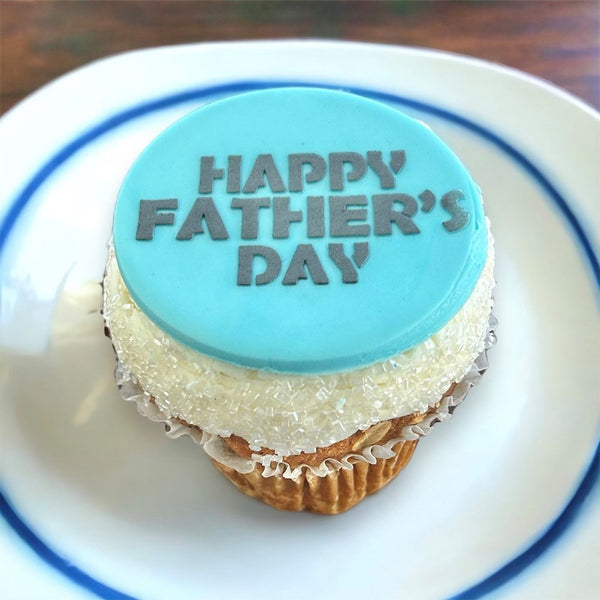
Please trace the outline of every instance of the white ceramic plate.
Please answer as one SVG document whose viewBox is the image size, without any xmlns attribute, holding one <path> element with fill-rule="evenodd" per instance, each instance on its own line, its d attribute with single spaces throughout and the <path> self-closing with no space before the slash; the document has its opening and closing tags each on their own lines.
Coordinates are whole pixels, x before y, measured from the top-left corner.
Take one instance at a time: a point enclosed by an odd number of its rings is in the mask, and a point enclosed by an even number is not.
<svg viewBox="0 0 600 600">
<path fill-rule="evenodd" d="M 29 97 L 0 120 L 0 301 L 2 470 L 1 475 L 0 575 L 4 598 L 258 598 L 408 598 L 479 597 L 489 592 L 507 598 L 592 598 L 596 590 L 600 516 L 598 487 L 599 365 L 598 271 L 600 117 L 570 95 L 521 73 L 462 57 L 422 50 L 347 43 L 294 41 L 198 45 L 155 49 L 115 56 L 75 71 Z M 113 356 L 96 309 L 113 204 L 121 180 L 139 151 L 169 123 L 204 102 L 246 89 L 291 82 L 342 87 L 377 97 L 427 122 L 459 154 L 483 189 L 497 244 L 497 308 L 499 345 L 490 352 L 490 371 L 450 422 L 422 441 L 410 465 L 393 484 L 347 513 L 333 518 L 278 512 L 237 492 L 189 439 L 168 441 L 160 427 L 137 416 L 133 406 L 120 401 L 112 380 Z"/>
</svg>

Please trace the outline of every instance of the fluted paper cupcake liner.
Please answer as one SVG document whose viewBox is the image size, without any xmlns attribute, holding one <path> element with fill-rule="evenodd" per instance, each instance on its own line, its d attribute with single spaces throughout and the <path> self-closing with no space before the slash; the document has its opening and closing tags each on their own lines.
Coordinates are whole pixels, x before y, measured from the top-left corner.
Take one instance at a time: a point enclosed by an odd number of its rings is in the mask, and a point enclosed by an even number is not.
<svg viewBox="0 0 600 600">
<path fill-rule="evenodd" d="M 390 458 L 377 459 L 374 463 L 357 461 L 348 468 L 332 470 L 323 475 L 317 475 L 314 471 L 307 469 L 300 469 L 297 477 L 293 479 L 284 477 L 264 476 L 264 468 L 256 465 L 251 472 L 244 474 L 215 460 L 212 463 L 242 492 L 280 510 L 295 511 L 307 510 L 323 514 L 338 514 L 351 508 L 364 499 L 366 495 L 376 492 L 396 476 L 408 464 L 419 439 L 398 442 L 393 446 Z"/>
</svg>

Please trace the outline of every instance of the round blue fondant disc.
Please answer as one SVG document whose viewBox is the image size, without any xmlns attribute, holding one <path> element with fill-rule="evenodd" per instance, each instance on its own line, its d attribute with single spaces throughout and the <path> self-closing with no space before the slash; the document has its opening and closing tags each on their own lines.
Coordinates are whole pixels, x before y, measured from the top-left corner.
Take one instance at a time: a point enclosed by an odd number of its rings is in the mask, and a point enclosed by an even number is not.
<svg viewBox="0 0 600 600">
<path fill-rule="evenodd" d="M 236 95 L 207 105 L 182 118 L 152 141 L 132 166 L 120 190 L 114 216 L 114 244 L 120 271 L 134 300 L 150 319 L 177 340 L 202 353 L 243 366 L 283 372 L 314 374 L 354 369 L 392 356 L 424 341 L 447 323 L 469 298 L 486 260 L 487 230 L 479 190 L 454 154 L 427 127 L 387 105 L 349 93 L 312 88 L 280 88 Z"/>
</svg>

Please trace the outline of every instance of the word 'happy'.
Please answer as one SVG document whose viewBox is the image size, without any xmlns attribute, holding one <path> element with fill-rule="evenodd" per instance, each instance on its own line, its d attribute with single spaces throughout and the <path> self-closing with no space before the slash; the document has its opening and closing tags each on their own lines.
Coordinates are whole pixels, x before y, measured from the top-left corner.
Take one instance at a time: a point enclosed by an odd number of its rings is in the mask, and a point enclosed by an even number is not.
<svg viewBox="0 0 600 600">
<path fill-rule="evenodd" d="M 242 155 L 229 155 L 226 168 L 215 168 L 215 156 L 201 156 L 198 190 L 200 195 L 192 205 L 174 237 L 179 241 L 188 241 L 207 230 L 211 239 L 216 241 L 229 239 L 229 234 L 213 196 L 217 193 L 220 201 L 225 194 L 233 194 L 228 208 L 241 212 L 240 240 L 256 240 L 259 236 L 259 211 L 270 211 L 272 216 L 272 240 L 289 239 L 291 227 L 305 227 L 306 238 L 363 238 L 371 235 L 388 236 L 396 229 L 403 235 L 419 234 L 420 230 L 413 219 L 419 211 L 430 214 L 436 203 L 436 197 L 428 188 L 418 195 L 419 202 L 411 195 L 395 192 L 373 194 L 331 195 L 326 200 L 324 195 L 305 195 L 298 210 L 290 210 L 291 195 L 256 197 L 261 188 L 268 188 L 272 194 L 291 194 L 295 197 L 307 187 L 328 178 L 330 192 L 344 191 L 347 185 L 361 180 L 370 170 L 377 176 L 381 190 L 392 190 L 396 184 L 395 176 L 406 165 L 405 151 L 391 151 L 389 164 L 383 161 L 382 152 L 374 151 L 363 155 L 353 152 L 330 153 L 327 160 L 315 153 L 288 154 L 287 186 L 271 154 L 261 154 L 256 158 L 248 176 L 242 185 Z M 238 247 L 237 285 L 268 285 L 282 273 L 282 259 L 278 252 L 270 246 L 250 244 Z M 164 198 L 156 200 L 140 199 L 136 241 L 153 241 L 155 226 L 173 226 L 179 205 L 178 198 Z M 303 243 L 298 245 L 289 262 L 282 280 L 282 285 L 295 285 L 300 280 L 309 278 L 317 285 L 328 284 L 329 280 L 313 244 Z M 363 266 L 369 255 L 369 242 L 359 241 L 353 244 L 352 256 L 347 256 L 341 243 L 328 243 L 328 256 L 341 273 L 343 283 L 358 283 L 357 269 Z M 465 197 L 461 190 L 454 189 L 442 194 L 440 204 L 450 217 L 440 224 L 451 234 L 463 229 L 469 221 L 469 213 L 457 203 Z M 254 257 L 261 257 L 267 265 L 263 272 L 253 276 Z M 225 185 L 226 193 L 213 191 L 218 184 Z M 223 201 L 219 205 L 223 211 Z"/>
</svg>

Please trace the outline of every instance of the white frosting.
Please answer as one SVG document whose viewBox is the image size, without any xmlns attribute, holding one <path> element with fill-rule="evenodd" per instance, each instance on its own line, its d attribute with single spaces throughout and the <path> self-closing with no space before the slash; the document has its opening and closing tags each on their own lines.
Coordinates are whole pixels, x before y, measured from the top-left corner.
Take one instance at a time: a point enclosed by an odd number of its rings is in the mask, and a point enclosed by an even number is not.
<svg viewBox="0 0 600 600">
<path fill-rule="evenodd" d="M 262 477 L 279 477 L 295 480 L 306 470 L 319 477 L 324 477 L 333 472 L 343 469 L 350 470 L 359 462 L 374 464 L 380 459 L 387 459 L 396 456 L 395 446 L 399 442 L 415 440 L 430 433 L 436 424 L 448 420 L 452 415 L 454 410 L 464 399 L 472 386 L 476 385 L 488 365 L 485 350 L 471 367 L 466 375 L 454 389 L 452 395 L 445 396 L 438 406 L 428 414 L 420 423 L 406 426 L 402 429 L 399 436 L 382 444 L 373 444 L 362 449 L 359 453 L 351 452 L 339 459 L 327 458 L 318 466 L 304 464 L 292 468 L 284 458 L 276 455 L 253 454 L 250 458 L 244 458 L 233 452 L 221 437 L 181 423 L 164 415 L 158 408 L 148 393 L 143 391 L 119 361 L 114 377 L 124 400 L 135 403 L 140 414 L 155 422 L 164 423 L 166 435 L 173 439 L 188 435 L 195 443 L 201 446 L 212 459 L 242 474 L 250 473 L 258 466 L 262 468 Z M 494 344 L 495 340 L 494 332 L 490 330 L 486 337 L 485 346 L 486 350 Z M 490 327 L 494 326 L 492 317 Z"/>
<path fill-rule="evenodd" d="M 494 256 L 493 241 L 490 234 L 487 261 L 472 294 L 460 311 L 438 332 L 421 344 L 390 359 L 353 371 L 318 376 L 288 375 L 243 368 L 206 356 L 179 343 L 154 324 L 132 300 L 122 279 L 111 246 L 104 283 L 104 315 L 118 358 L 145 391 L 153 396 L 160 411 L 168 418 L 180 418 L 208 433 L 225 437 L 235 434 L 247 440 L 254 451 L 266 446 L 281 457 L 315 450 L 341 440 L 377 422 L 417 412 L 423 412 L 438 402 L 450 385 L 463 379 L 484 347 L 492 304 Z"/>
</svg>

